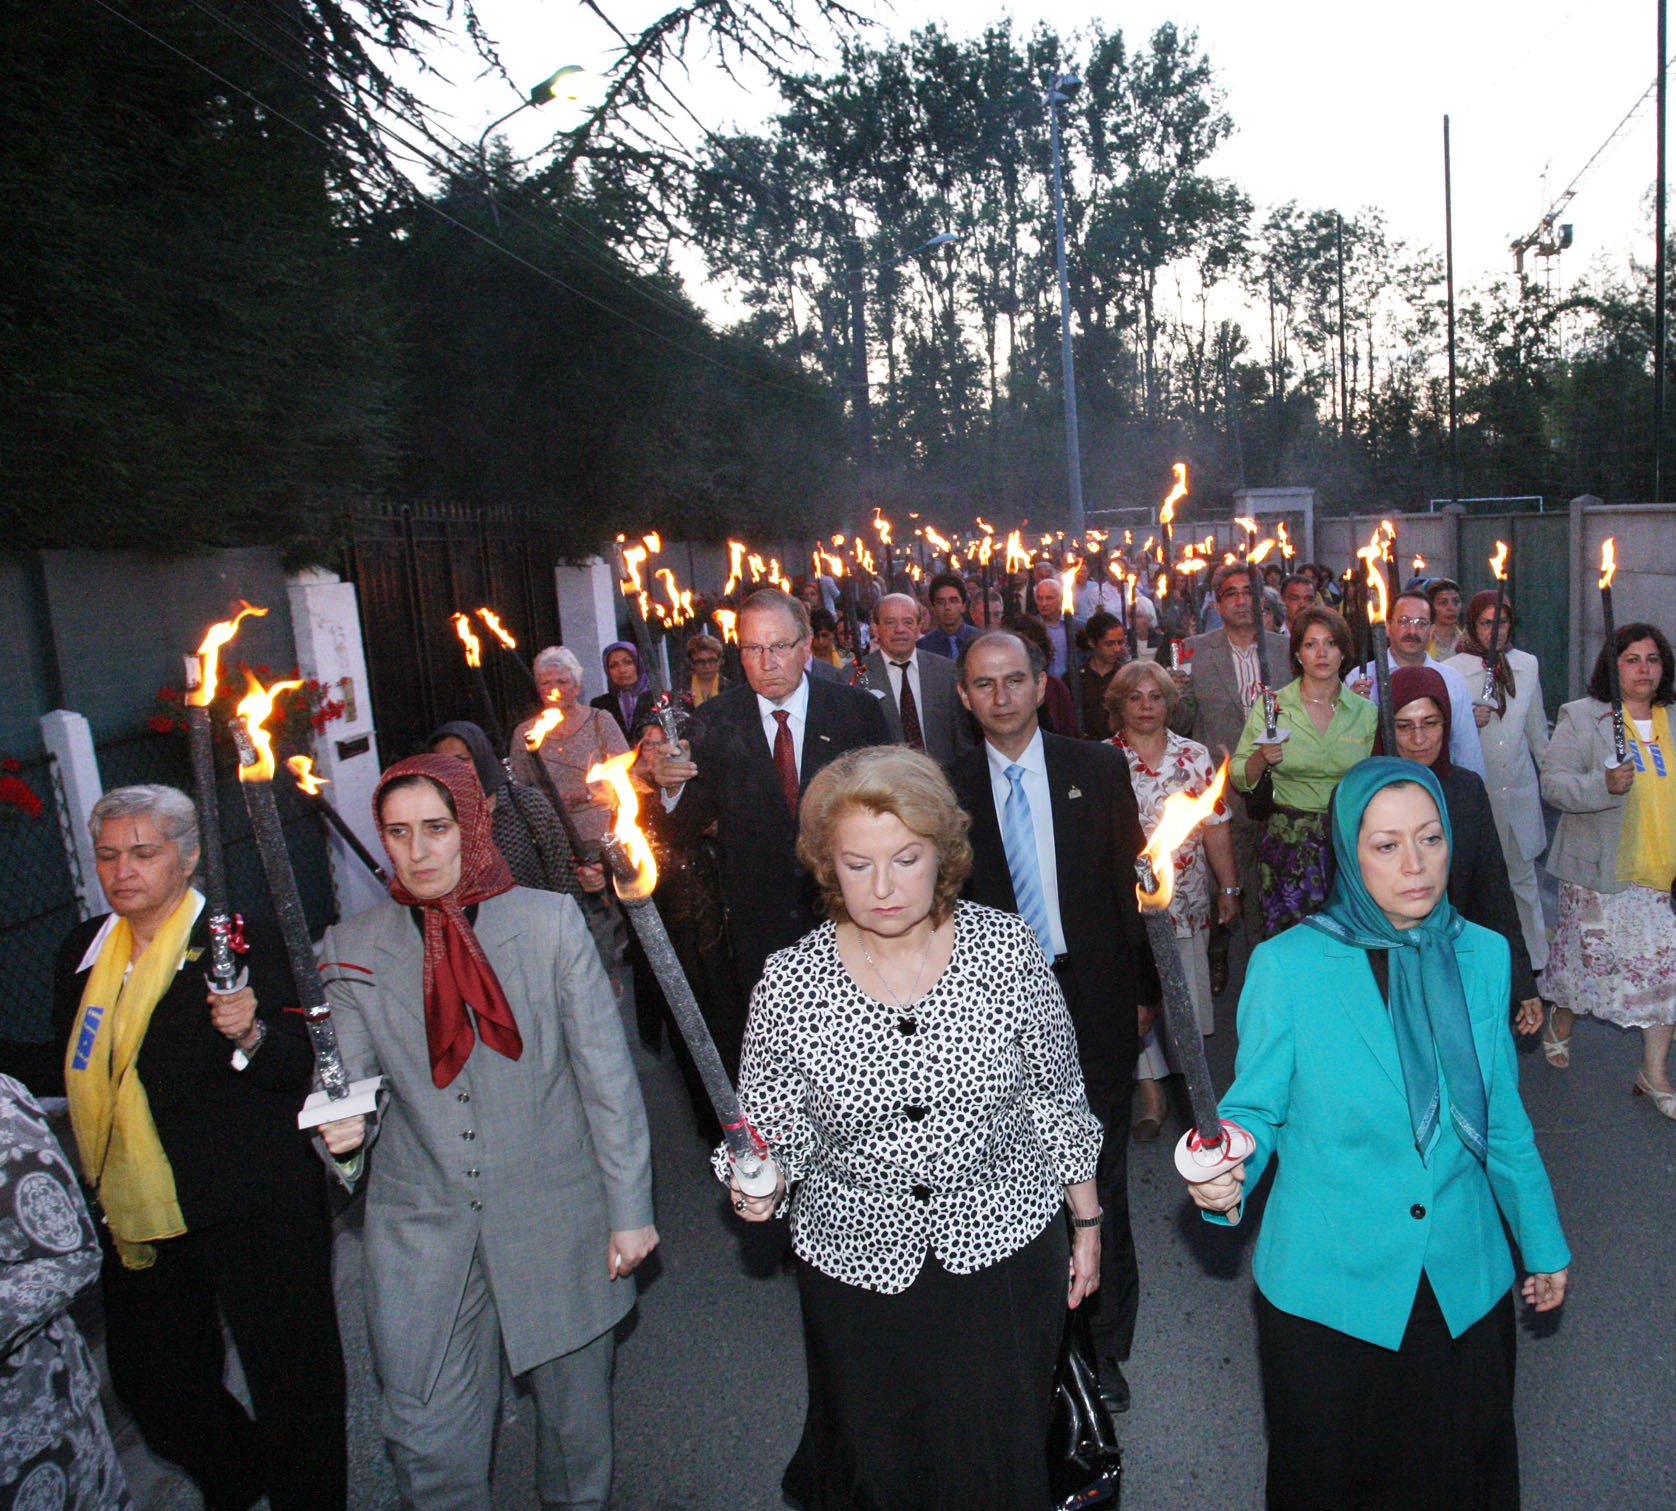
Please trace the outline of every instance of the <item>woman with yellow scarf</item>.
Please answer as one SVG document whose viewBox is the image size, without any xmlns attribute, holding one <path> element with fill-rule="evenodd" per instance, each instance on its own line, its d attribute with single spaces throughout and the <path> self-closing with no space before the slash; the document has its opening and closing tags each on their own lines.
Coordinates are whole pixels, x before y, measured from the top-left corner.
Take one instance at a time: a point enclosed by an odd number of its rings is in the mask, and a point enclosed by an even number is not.
<svg viewBox="0 0 1676 1511">
<path fill-rule="evenodd" d="M 203 896 L 191 886 L 199 855 L 197 816 L 190 798 L 174 788 L 150 785 L 115 789 L 95 803 L 90 820 L 99 880 L 113 911 L 72 931 L 57 960 L 55 1021 L 64 1046 L 65 1085 L 83 1178 L 104 1218 L 102 1279 L 108 1361 L 115 1389 L 154 1452 L 180 1466 L 200 1487 L 207 1511 L 243 1511 L 265 1493 L 274 1511 L 342 1511 L 346 1494 L 344 1384 L 332 1289 L 322 1168 L 295 1117 L 313 1073 L 313 1055 L 299 1017 L 282 1010 L 296 998 L 281 952 L 254 936 L 242 957 L 249 983 L 224 996 L 206 989 L 209 935 Z M 255 1409 L 255 1421 L 224 1386 L 223 1317 L 232 1334 Z"/>
<path fill-rule="evenodd" d="M 1667 1118 L 1676 1119 L 1676 1097 L 1667 1064 L 1676 1024 L 1676 918 L 1670 902 L 1676 871 L 1676 755 L 1671 714 L 1676 685 L 1670 642 L 1654 625 L 1634 622 L 1621 627 L 1597 659 L 1586 698 L 1564 705 L 1541 770 L 1541 796 L 1563 814 L 1546 866 L 1561 884 L 1556 932 L 1543 978 L 1544 994 L 1556 1004 L 1545 1038 L 1566 1051 L 1556 1065 L 1568 1063 L 1572 1020 L 1581 1014 L 1642 1032 L 1643 1056 L 1631 1088 Z M 1615 657 L 1620 681 L 1627 755 L 1615 765 L 1608 657 Z"/>
</svg>

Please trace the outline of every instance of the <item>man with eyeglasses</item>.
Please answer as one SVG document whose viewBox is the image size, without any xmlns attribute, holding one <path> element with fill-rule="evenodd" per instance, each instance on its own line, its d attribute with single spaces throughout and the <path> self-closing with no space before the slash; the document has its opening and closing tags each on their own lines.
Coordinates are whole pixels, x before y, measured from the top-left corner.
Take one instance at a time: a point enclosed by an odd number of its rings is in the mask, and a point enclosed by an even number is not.
<svg viewBox="0 0 1676 1511">
<path fill-rule="evenodd" d="M 1261 682 L 1257 640 L 1259 629 L 1250 574 L 1242 563 L 1217 567 L 1210 587 L 1222 622 L 1219 627 L 1184 641 L 1181 669 L 1173 674 L 1182 694 L 1170 726 L 1205 746 L 1217 761 L 1234 751 Z M 1247 816 L 1243 799 L 1231 786 L 1224 799 L 1230 809 L 1230 835 L 1234 846 L 1247 940 L 1253 946 L 1264 937 L 1261 909 L 1258 905 L 1256 847 L 1258 825 Z M 1289 638 L 1264 630 L 1270 678 L 1277 686 L 1292 679 Z M 1209 947 L 1213 992 L 1223 991 L 1228 980 L 1228 927 L 1213 923 Z"/>
<path fill-rule="evenodd" d="M 797 812 L 802 793 L 816 772 L 850 749 L 893 743 L 878 698 L 843 683 L 810 677 L 810 620 L 805 604 L 771 588 L 747 597 L 737 620 L 738 649 L 746 685 L 727 688 L 694 712 L 689 736 L 690 756 L 664 748 L 642 752 L 642 766 L 664 796 L 650 817 L 659 834 L 674 846 L 689 845 L 714 823 L 723 900 L 738 991 L 729 1023 L 711 1025 L 725 1065 L 735 1075 L 747 1001 L 769 954 L 791 944 L 817 925 L 814 883 L 796 861 Z"/>
<path fill-rule="evenodd" d="M 1472 695 L 1464 677 L 1455 668 L 1432 658 L 1428 650 L 1433 624 L 1432 606 L 1423 592 L 1403 592 L 1392 603 L 1388 628 L 1389 668 L 1426 666 L 1437 671 L 1448 689 L 1451 702 L 1451 728 L 1449 754 L 1452 763 L 1472 771 L 1482 779 L 1486 774 Z M 1370 662 L 1350 677 L 1349 688 L 1378 705 L 1378 692 L 1374 663 Z"/>
</svg>

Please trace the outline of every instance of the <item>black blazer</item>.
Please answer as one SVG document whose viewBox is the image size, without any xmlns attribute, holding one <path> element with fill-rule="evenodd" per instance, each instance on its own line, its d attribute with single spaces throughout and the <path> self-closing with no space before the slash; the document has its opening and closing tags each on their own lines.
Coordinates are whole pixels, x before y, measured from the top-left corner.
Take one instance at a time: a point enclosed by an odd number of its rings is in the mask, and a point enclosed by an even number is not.
<svg viewBox="0 0 1676 1511">
<path fill-rule="evenodd" d="M 1158 1002 L 1158 978 L 1136 902 L 1134 861 L 1145 842 L 1125 756 L 1112 746 L 1042 732 L 1050 790 L 1061 920 L 1077 997 L 1073 1012 L 1083 1066 L 1128 1074 L 1138 1053 L 1137 1002 Z M 991 785 L 986 743 L 957 759 L 949 773 L 957 798 L 972 820 L 970 836 L 975 862 L 964 895 L 977 902 L 1016 913 L 1017 909 Z"/>
<path fill-rule="evenodd" d="M 694 711 L 689 738 L 698 776 L 687 785 L 673 813 L 663 813 L 661 803 L 650 803 L 652 822 L 662 837 L 677 845 L 691 845 L 710 823 L 716 822 L 720 877 L 731 951 L 741 991 L 750 993 L 769 954 L 794 943 L 818 923 L 815 884 L 794 858 L 796 836 L 759 717 L 756 693 L 744 685 L 723 691 Z M 811 678 L 800 775 L 803 790 L 823 767 L 848 750 L 891 743 L 883 711 L 872 694 L 838 683 Z"/>
<path fill-rule="evenodd" d="M 616 692 L 610 691 L 589 700 L 589 706 L 608 713 L 618 725 L 625 737 L 632 740 L 632 731 L 649 717 L 657 696 L 654 690 L 649 689 L 638 696 L 629 722 L 625 726 Z"/>
<path fill-rule="evenodd" d="M 308 1136 L 297 1129 L 296 1116 L 312 1079 L 314 1060 L 305 1025 L 295 1011 L 296 996 L 283 952 L 275 941 L 249 931 L 251 949 L 243 957 L 268 1035 L 243 1072 L 231 1068 L 232 1044 L 212 1027 L 207 1002 L 208 912 L 201 913 L 190 936 L 188 960 L 154 1010 L 136 1062 L 157 1131 L 173 1171 L 178 1199 L 188 1228 L 195 1231 L 285 1201 L 301 1202 L 316 1220 L 324 1219 L 322 1167 Z M 80 1001 L 88 976 L 77 969 L 104 916 L 77 925 L 60 948 L 55 975 L 54 1022 L 60 1061 L 80 1018 Z"/>
<path fill-rule="evenodd" d="M 1487 792 L 1481 777 L 1453 764 L 1441 777 L 1453 838 L 1447 891 L 1450 901 L 1465 918 L 1504 937 L 1510 946 L 1512 999 L 1519 1003 L 1539 995 Z"/>
</svg>

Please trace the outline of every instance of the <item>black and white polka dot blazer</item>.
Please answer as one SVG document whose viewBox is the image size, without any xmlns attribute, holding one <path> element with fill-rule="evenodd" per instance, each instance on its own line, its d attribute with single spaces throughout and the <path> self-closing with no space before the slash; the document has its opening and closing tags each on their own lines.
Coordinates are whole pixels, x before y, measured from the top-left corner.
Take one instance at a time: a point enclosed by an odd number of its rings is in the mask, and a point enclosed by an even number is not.
<svg viewBox="0 0 1676 1511">
<path fill-rule="evenodd" d="M 753 995 L 741 1066 L 740 1101 L 788 1178 L 793 1244 L 799 1256 L 835 1279 L 883 1293 L 901 1292 L 913 1282 L 928 1250 L 952 1273 L 972 1273 L 1013 1253 L 1038 1235 L 1062 1205 L 1064 1186 L 1093 1177 L 1102 1133 L 1086 1102 L 1073 1029 L 1062 995 L 1030 928 L 1015 915 L 960 901 L 952 960 L 932 990 L 903 1010 L 865 994 L 842 965 L 830 921 L 770 958 Z"/>
</svg>

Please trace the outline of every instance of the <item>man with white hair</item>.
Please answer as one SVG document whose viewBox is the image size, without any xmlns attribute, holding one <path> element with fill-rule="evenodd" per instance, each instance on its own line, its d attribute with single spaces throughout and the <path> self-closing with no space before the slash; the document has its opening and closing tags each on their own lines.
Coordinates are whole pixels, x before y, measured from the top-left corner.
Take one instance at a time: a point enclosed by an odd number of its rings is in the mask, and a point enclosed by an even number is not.
<svg viewBox="0 0 1676 1511">
<path fill-rule="evenodd" d="M 1033 595 L 1036 617 L 1047 631 L 1051 653 L 1046 670 L 1049 675 L 1066 678 L 1076 634 L 1083 628 L 1082 621 L 1071 617 L 1068 623 L 1064 613 L 1063 594 L 1060 579 L 1049 576 L 1034 584 Z"/>
<path fill-rule="evenodd" d="M 944 768 L 976 742 L 970 719 L 958 698 L 955 660 L 920 649 L 916 641 L 919 605 L 907 594 L 890 594 L 881 599 L 874 615 L 875 647 L 864 660 L 871 690 L 879 695 L 893 741 L 927 753 Z"/>
</svg>

